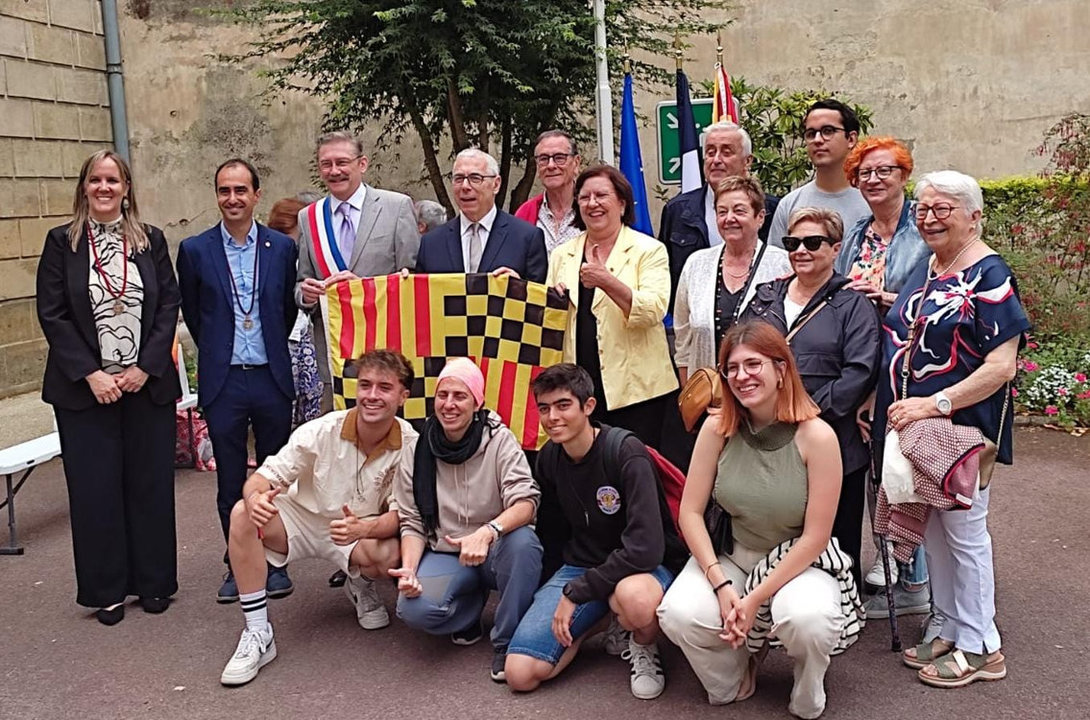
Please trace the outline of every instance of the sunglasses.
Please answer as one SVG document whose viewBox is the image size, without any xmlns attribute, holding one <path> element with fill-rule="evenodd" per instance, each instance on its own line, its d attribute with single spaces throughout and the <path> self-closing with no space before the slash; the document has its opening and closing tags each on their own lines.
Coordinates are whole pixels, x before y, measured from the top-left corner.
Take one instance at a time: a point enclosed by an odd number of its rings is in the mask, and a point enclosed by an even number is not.
<svg viewBox="0 0 1090 720">
<path fill-rule="evenodd" d="M 836 241 L 829 237 L 817 235 L 803 237 L 785 236 L 782 239 L 783 246 L 789 252 L 793 252 L 797 250 L 801 243 L 809 252 L 817 251 L 824 242 L 834 246 Z"/>
</svg>

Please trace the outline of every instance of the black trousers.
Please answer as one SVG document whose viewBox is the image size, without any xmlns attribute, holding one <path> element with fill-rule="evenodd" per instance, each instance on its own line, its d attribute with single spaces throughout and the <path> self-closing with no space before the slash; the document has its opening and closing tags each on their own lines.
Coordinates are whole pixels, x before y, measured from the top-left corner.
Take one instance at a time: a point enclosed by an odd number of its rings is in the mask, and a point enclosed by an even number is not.
<svg viewBox="0 0 1090 720">
<path fill-rule="evenodd" d="M 614 410 L 604 410 L 604 402 L 599 402 L 591 416 L 592 420 L 629 430 L 646 445 L 659 449 L 661 444 L 663 424 L 668 401 L 672 395 L 668 394 Z"/>
<path fill-rule="evenodd" d="M 174 486 L 175 404 L 154 405 L 146 389 L 136 393 L 124 393 L 119 401 L 78 411 L 55 408 L 69 498 L 77 587 L 77 603 L 89 607 L 105 607 L 125 600 L 130 594 L 145 597 L 168 597 L 177 591 L 177 569 Z"/>
<path fill-rule="evenodd" d="M 865 466 L 855 471 L 848 473 L 843 476 L 839 501 L 831 535 L 837 539 L 840 547 L 853 561 L 852 572 L 857 588 L 862 588 L 861 558 L 862 528 L 865 505 L 865 486 L 868 468 Z"/>
<path fill-rule="evenodd" d="M 243 485 L 248 476 L 248 437 L 251 424 L 254 430 L 257 465 L 261 465 L 268 456 L 277 453 L 290 438 L 292 415 L 292 399 L 283 393 L 266 365 L 249 369 L 233 366 L 229 370 L 224 386 L 214 400 L 203 409 L 213 447 L 217 471 L 217 508 L 225 541 L 229 535 L 230 514 L 234 506 L 242 497 Z"/>
</svg>

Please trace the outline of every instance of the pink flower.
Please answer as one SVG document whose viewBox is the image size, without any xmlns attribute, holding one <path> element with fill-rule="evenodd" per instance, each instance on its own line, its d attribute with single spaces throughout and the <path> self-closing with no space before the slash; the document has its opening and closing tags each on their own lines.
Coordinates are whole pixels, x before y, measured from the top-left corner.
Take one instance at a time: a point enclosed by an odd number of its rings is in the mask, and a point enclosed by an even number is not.
<svg viewBox="0 0 1090 720">
<path fill-rule="evenodd" d="M 1076 395 L 1076 398 L 1082 400 L 1086 399 L 1090 399 L 1090 390 L 1087 390 Z"/>
<path fill-rule="evenodd" d="M 1087 376 L 1083 373 L 1079 372 L 1074 374 L 1074 380 L 1078 383 L 1083 383 L 1087 381 Z"/>
<path fill-rule="evenodd" d="M 1038 349 L 1039 345 L 1035 342 L 1029 341 L 1026 346 L 1029 349 Z"/>
<path fill-rule="evenodd" d="M 1053 416 L 1058 414 L 1058 410 L 1056 406 L 1052 405 L 1047 405 L 1044 411 L 1047 416 Z"/>
<path fill-rule="evenodd" d="M 1026 361 L 1024 364 L 1024 369 L 1028 372 L 1033 372 L 1039 370 L 1039 365 L 1032 361 Z"/>
<path fill-rule="evenodd" d="M 1019 393 L 1018 389 L 1014 387 L 1011 388 L 1011 393 L 1012 397 L 1018 397 Z"/>
<path fill-rule="evenodd" d="M 1057 392 L 1060 397 L 1064 397 L 1068 396 L 1069 392 L 1068 388 L 1062 387 L 1057 390 Z"/>
</svg>

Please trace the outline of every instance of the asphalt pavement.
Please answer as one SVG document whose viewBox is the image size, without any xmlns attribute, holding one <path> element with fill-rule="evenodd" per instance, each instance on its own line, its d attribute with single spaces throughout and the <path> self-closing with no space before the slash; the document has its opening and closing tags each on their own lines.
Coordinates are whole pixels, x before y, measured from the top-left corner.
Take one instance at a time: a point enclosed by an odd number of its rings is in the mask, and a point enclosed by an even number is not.
<svg viewBox="0 0 1090 720">
<path fill-rule="evenodd" d="M 215 478 L 210 473 L 177 472 L 179 594 L 165 615 L 147 615 L 131 600 L 125 620 L 115 627 L 100 626 L 91 612 L 76 605 L 66 493 L 59 460 L 38 469 L 16 500 L 24 556 L 0 557 L 0 718 L 174 719 L 265 718 L 522 718 L 619 720 L 669 718 L 786 718 L 792 667 L 782 651 L 771 653 L 760 674 L 756 696 L 738 705 L 712 708 L 678 648 L 660 640 L 668 687 L 656 701 L 637 701 L 628 690 L 628 663 L 590 647 L 559 677 L 532 694 L 518 695 L 488 679 L 489 643 L 464 648 L 408 629 L 395 618 L 389 628 L 371 632 L 359 629 L 349 599 L 325 584 L 331 568 L 316 561 L 298 563 L 290 569 L 297 588 L 291 597 L 269 602 L 280 656 L 250 684 L 233 690 L 222 687 L 217 680 L 238 639 L 243 620 L 238 605 L 218 606 L 213 599 L 222 573 L 223 544 L 215 510 Z M 995 546 L 998 616 L 1009 672 L 1007 680 L 955 690 L 928 689 L 890 651 L 887 621 L 872 619 L 856 646 L 833 660 L 826 679 L 828 702 L 825 718 L 846 720 L 884 718 L 1076 719 L 1090 717 L 1090 601 L 1090 474 L 1090 436 L 1079 439 L 1048 430 L 1020 429 L 1016 436 L 1016 465 L 996 471 L 990 521 Z M 906 643 L 919 637 L 918 618 L 902 618 L 901 627 Z M 388 607 L 393 607 L 394 588 L 382 588 Z"/>
</svg>

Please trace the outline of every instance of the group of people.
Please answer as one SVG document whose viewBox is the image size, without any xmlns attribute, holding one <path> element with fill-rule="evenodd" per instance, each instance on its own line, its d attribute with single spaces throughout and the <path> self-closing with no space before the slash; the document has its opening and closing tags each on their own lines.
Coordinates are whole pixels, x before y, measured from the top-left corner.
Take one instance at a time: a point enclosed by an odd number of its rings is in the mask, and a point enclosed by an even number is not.
<svg viewBox="0 0 1090 720">
<path fill-rule="evenodd" d="M 706 128 L 703 138 L 705 186 L 667 202 L 658 239 L 635 231 L 633 190 L 615 167 L 583 164 L 571 135 L 554 129 L 539 136 L 533 156 L 544 190 L 511 215 L 495 206 L 501 180 L 497 160 L 478 148 L 457 153 L 450 177 L 458 214 L 362 182 L 369 162 L 358 139 L 344 131 L 325 134 L 317 142 L 317 166 L 328 195 L 278 200 L 265 227 L 254 219 L 261 192 L 258 171 L 244 159 L 226 160 L 212 176 L 222 222 L 180 244 L 175 274 L 162 231 L 141 221 L 129 167 L 110 150 L 91 155 L 81 169 L 71 222 L 48 233 L 38 272 L 38 313 L 49 347 L 42 397 L 55 407 L 70 501 L 79 602 L 109 626 L 123 620 L 127 596 L 136 595 L 146 612 L 164 612 L 177 589 L 173 493 L 174 403 L 180 392 L 172 351 L 180 309 L 198 351 L 199 399 L 217 458 L 217 507 L 229 565 L 216 600 L 241 603 L 246 627 L 220 679 L 226 686 L 247 683 L 277 654 L 266 601 L 292 592 L 287 566 L 302 558 L 327 558 L 339 571 L 362 628 L 375 631 L 391 622 L 378 583 L 397 582 L 396 615 L 407 625 L 469 645 L 483 637 L 482 612 L 490 590 L 500 592 L 492 627 L 491 678 L 526 692 L 561 673 L 587 638 L 604 632 L 606 650 L 630 660 L 632 694 L 649 700 L 663 692 L 664 678 L 656 643 L 660 632 L 681 648 L 714 705 L 752 696 L 767 647 L 781 644 L 797 664 L 789 708 L 797 717 L 817 718 L 825 708 L 824 676 L 831 657 L 851 645 L 866 618 L 890 612 L 930 614 L 923 640 L 902 657 L 929 686 L 954 687 L 1006 675 L 995 616 L 991 543 L 986 524 L 992 462 L 1012 462 L 1010 390 L 1018 349 L 1029 327 L 1010 268 L 981 238 L 982 196 L 976 180 L 951 170 L 926 174 L 904 195 L 913 167 L 909 148 L 890 137 L 861 137 L 852 109 L 831 98 L 814 103 L 800 125 L 816 178 L 779 200 L 748 174 L 754 151 L 745 129 L 725 121 Z M 320 296 L 341 281 L 400 272 L 507 274 L 555 287 L 571 304 L 562 362 L 537 375 L 532 390 L 548 443 L 527 454 L 497 414 L 484 407 L 484 378 L 469 358 L 450 358 L 438 379 L 433 415 L 417 428 L 397 416 L 413 384 L 413 366 L 395 349 L 372 350 L 358 359 L 356 405 L 333 412 Z M 929 495 L 903 506 L 879 490 L 894 431 L 904 438 L 951 432 L 978 453 L 928 459 L 951 473 L 970 455 L 971 478 L 959 510 Z M 690 436 L 673 427 L 679 388 L 704 367 L 722 377 L 722 397 Z M 898 582 L 887 599 L 882 564 L 861 573 L 862 520 L 869 496 L 875 543 L 891 542 Z M 679 511 L 672 513 L 663 493 L 661 447 L 687 474 Z M 247 476 L 249 430 L 253 431 L 258 470 Z M 858 589 L 879 590 L 864 608 Z"/>
</svg>

